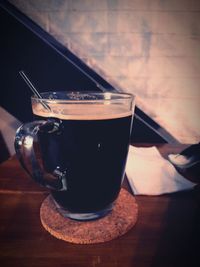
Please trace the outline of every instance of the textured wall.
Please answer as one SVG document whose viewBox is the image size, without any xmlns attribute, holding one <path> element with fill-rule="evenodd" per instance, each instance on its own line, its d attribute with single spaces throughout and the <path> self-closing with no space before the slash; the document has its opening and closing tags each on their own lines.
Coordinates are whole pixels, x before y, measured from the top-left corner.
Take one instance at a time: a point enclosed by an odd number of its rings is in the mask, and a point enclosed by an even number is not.
<svg viewBox="0 0 200 267">
<path fill-rule="evenodd" d="M 200 140 L 200 16 L 200 0 L 94 0 L 9 0 L 16 6 L 85 61 L 114 85 L 119 85 L 123 90 L 131 92 L 137 95 L 137 103 L 143 110 L 168 130 L 180 141 L 186 143 L 193 143 Z"/>
</svg>

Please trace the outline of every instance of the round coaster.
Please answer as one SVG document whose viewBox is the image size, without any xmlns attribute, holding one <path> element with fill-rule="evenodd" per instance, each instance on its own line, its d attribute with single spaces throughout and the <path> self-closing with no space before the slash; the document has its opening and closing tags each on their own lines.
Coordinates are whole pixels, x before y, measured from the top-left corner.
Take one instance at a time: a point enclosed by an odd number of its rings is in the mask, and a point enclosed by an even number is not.
<svg viewBox="0 0 200 267">
<path fill-rule="evenodd" d="M 77 221 L 67 218 L 63 217 L 57 210 L 53 200 L 50 194 L 43 202 L 40 209 L 40 218 L 43 226 L 50 234 L 59 239 L 73 243 L 80 244 L 91 244 L 104 242 L 109 241 L 120 236 L 124 234 L 134 226 L 137 220 L 138 214 L 138 206 L 136 202 L 134 197 L 125 189 L 121 189 L 120 193 L 116 201 L 112 211 L 104 217 L 97 220 L 91 221 Z"/>
</svg>

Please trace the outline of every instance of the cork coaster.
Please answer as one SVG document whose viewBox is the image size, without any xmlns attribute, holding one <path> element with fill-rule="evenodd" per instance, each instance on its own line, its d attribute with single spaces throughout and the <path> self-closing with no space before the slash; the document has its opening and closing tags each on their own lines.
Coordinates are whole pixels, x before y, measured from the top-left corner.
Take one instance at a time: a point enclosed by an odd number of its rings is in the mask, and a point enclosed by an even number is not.
<svg viewBox="0 0 200 267">
<path fill-rule="evenodd" d="M 121 189 L 120 193 L 117 199 L 112 211 L 106 216 L 97 220 L 89 221 L 78 221 L 66 218 L 65 218 L 57 211 L 54 203 L 51 196 L 47 197 L 42 204 L 40 210 L 40 218 L 43 226 L 50 234 L 59 239 L 73 243 L 80 244 L 92 244 L 104 242 L 109 241 L 120 236 L 124 234 L 132 228 L 135 224 L 137 220 L 138 212 L 138 207 L 136 203 L 135 199 L 126 189 Z"/>
</svg>

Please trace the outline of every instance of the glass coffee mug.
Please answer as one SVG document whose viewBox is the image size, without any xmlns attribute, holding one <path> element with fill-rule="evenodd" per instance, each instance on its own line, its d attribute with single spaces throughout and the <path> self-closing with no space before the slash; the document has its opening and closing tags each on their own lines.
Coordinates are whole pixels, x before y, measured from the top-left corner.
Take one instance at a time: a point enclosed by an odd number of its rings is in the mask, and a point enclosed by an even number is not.
<svg viewBox="0 0 200 267">
<path fill-rule="evenodd" d="M 32 96 L 32 108 L 35 119 L 35 121 L 22 125 L 16 132 L 15 147 L 18 158 L 22 166 L 36 182 L 50 189 L 53 199 L 58 210 L 63 216 L 78 220 L 89 220 L 98 218 L 104 216 L 111 210 L 118 195 L 124 178 L 126 161 L 128 152 L 132 122 L 132 116 L 135 104 L 133 95 L 128 94 L 104 92 L 106 93 L 88 92 L 46 92 L 41 94 L 43 99 Z"/>
</svg>

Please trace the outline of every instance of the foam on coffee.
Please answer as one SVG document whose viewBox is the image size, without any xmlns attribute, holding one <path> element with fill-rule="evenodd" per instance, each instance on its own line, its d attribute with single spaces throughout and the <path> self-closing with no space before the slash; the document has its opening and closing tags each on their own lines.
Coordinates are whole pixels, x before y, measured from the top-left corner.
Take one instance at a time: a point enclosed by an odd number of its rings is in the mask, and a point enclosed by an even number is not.
<svg viewBox="0 0 200 267">
<path fill-rule="evenodd" d="M 50 111 L 46 109 L 39 103 L 34 103 L 32 107 L 33 111 L 34 114 L 38 116 L 45 117 L 53 117 L 65 120 L 99 120 L 112 119 L 126 117 L 131 115 L 132 111 L 131 110 L 127 110 L 127 106 L 117 105 L 111 105 L 108 103 L 103 104 L 105 105 L 99 104 L 62 104 L 58 104 L 54 103 L 48 104 L 51 109 L 51 111 Z"/>
</svg>

